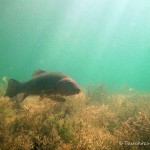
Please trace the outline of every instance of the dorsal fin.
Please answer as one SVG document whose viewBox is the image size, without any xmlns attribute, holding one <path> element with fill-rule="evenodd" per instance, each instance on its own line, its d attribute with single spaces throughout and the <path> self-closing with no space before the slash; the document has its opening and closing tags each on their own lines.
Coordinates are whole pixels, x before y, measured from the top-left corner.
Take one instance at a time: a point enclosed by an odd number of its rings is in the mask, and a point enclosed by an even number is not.
<svg viewBox="0 0 150 150">
<path fill-rule="evenodd" d="M 33 78 L 41 74 L 46 73 L 46 71 L 42 70 L 37 70 L 33 72 L 32 76 Z"/>
</svg>

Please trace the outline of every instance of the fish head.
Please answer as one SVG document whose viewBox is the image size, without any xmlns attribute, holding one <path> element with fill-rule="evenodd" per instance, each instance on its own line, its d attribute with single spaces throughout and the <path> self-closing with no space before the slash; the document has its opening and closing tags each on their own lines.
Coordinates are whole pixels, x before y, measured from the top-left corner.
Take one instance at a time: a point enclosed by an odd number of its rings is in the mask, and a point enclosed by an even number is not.
<svg viewBox="0 0 150 150">
<path fill-rule="evenodd" d="M 11 98 L 15 96 L 19 93 L 19 89 L 20 85 L 19 87 L 19 82 L 13 79 L 10 79 L 8 83 L 8 88 L 7 86 L 6 92 L 4 96 L 4 97 L 9 96 L 7 97 Z"/>
<path fill-rule="evenodd" d="M 70 95 L 74 95 L 80 93 L 81 89 L 80 88 L 75 81 L 69 78 L 64 78 L 62 79 L 58 82 L 57 87 L 59 94 L 69 96 Z"/>
</svg>

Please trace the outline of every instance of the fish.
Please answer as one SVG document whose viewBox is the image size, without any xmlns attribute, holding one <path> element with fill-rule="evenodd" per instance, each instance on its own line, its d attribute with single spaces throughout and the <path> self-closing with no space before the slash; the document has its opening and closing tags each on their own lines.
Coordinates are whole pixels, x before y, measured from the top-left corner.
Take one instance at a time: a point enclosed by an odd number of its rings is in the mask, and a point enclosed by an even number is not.
<svg viewBox="0 0 150 150">
<path fill-rule="evenodd" d="M 5 95 L 4 96 L 4 97 L 8 96 L 7 97 L 11 98 L 21 93 L 23 93 L 22 101 L 27 97 L 31 95 L 37 95 L 39 96 L 44 95 L 48 96 L 53 95 L 70 96 L 72 95 L 79 94 L 81 91 L 81 89 L 77 83 L 69 76 L 63 73 L 59 72 L 47 72 L 43 70 L 38 70 L 34 72 L 33 71 L 32 77 L 33 78 L 25 82 L 20 82 L 14 79 L 10 79 L 8 82 L 8 84 Z"/>
</svg>

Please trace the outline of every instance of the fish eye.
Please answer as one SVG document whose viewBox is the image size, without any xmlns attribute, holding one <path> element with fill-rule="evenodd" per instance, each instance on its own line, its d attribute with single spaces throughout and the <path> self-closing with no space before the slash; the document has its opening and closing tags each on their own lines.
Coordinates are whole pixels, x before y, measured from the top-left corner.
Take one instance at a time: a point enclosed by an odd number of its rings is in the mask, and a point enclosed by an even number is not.
<svg viewBox="0 0 150 150">
<path fill-rule="evenodd" d="M 74 81 L 69 81 L 70 84 L 74 83 L 72 82 Z"/>
</svg>

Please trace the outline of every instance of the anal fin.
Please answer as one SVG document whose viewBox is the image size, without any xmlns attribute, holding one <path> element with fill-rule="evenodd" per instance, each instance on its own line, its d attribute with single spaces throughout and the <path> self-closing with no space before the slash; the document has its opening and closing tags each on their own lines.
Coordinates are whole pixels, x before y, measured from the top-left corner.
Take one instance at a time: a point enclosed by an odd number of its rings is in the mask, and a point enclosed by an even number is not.
<svg viewBox="0 0 150 150">
<path fill-rule="evenodd" d="M 23 100 L 29 95 L 26 93 L 24 93 L 22 98 L 21 102 L 23 102 Z"/>
</svg>

